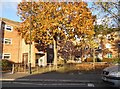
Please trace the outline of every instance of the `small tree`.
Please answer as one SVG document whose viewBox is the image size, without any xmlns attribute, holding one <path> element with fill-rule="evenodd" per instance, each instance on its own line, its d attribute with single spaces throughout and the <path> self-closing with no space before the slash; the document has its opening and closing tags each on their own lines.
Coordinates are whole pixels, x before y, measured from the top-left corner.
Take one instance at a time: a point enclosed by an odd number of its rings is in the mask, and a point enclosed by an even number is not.
<svg viewBox="0 0 120 89">
<path fill-rule="evenodd" d="M 69 41 L 71 40 L 67 41 L 64 45 L 62 44 L 59 45 L 60 49 L 59 48 L 58 53 L 65 59 L 63 60 L 68 60 L 68 59 L 70 60 L 74 59 L 75 54 L 76 50 L 75 45 L 73 42 L 74 41 Z"/>
</svg>

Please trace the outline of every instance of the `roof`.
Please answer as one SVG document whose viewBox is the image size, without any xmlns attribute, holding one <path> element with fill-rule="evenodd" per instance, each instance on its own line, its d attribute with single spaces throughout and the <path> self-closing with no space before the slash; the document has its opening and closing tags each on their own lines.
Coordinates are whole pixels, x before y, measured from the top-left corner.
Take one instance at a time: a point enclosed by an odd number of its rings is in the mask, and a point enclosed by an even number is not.
<svg viewBox="0 0 120 89">
<path fill-rule="evenodd" d="M 7 22 L 17 25 L 21 24 L 20 23 L 20 22 L 15 21 L 5 18 L 1 18 L 0 16 L 0 21 Z"/>
</svg>

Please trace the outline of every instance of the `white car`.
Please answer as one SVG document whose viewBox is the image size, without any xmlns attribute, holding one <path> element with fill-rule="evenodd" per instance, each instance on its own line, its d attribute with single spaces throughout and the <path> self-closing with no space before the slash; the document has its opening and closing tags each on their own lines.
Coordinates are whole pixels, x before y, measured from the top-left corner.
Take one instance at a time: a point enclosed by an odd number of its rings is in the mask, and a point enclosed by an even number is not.
<svg viewBox="0 0 120 89">
<path fill-rule="evenodd" d="M 120 87 L 120 64 L 112 66 L 105 68 L 102 72 L 102 79 L 103 81 L 108 83 L 109 84 L 110 84 L 115 87 Z"/>
</svg>

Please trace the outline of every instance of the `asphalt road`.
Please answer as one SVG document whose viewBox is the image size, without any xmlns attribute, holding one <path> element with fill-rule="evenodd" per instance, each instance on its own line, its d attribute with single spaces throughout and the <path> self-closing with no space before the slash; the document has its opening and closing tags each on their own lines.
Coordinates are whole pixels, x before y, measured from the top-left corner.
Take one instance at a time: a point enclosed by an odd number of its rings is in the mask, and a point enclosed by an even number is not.
<svg viewBox="0 0 120 89">
<path fill-rule="evenodd" d="M 18 79 L 17 79 L 14 81 L 10 81 L 2 82 L 2 87 L 112 87 L 102 81 L 101 78 L 101 71 L 95 71 L 87 72 L 83 72 L 73 71 L 75 72 L 64 73 L 52 72 L 41 74 L 37 74 L 25 77 Z"/>
</svg>

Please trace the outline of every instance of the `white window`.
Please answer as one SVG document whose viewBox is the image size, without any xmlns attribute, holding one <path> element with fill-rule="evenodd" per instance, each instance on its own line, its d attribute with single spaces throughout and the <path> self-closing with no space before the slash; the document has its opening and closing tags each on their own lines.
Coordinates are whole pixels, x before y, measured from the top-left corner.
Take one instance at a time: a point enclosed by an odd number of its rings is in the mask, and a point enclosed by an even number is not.
<svg viewBox="0 0 120 89">
<path fill-rule="evenodd" d="M 111 39 L 111 35 L 109 34 L 105 37 L 109 40 Z"/>
<path fill-rule="evenodd" d="M 49 48 L 53 48 L 53 45 L 49 45 Z"/>
<path fill-rule="evenodd" d="M 12 44 L 12 39 L 8 38 L 4 38 L 3 43 L 6 44 Z"/>
<path fill-rule="evenodd" d="M 111 44 L 108 43 L 104 46 L 106 46 L 106 48 L 110 49 L 111 48 Z"/>
<path fill-rule="evenodd" d="M 11 59 L 11 54 L 9 53 L 4 53 L 2 59 Z"/>
<path fill-rule="evenodd" d="M 102 49 L 102 45 L 99 45 L 98 49 Z"/>
<path fill-rule="evenodd" d="M 13 27 L 9 25 L 5 25 L 5 30 L 10 31 L 12 31 Z"/>
</svg>

